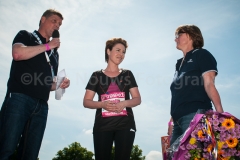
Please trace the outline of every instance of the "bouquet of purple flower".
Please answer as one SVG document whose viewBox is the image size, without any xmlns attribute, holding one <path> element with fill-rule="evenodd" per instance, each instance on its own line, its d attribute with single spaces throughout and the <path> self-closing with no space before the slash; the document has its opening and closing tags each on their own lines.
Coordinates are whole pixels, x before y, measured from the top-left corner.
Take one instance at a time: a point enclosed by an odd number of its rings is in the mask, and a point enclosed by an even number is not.
<svg viewBox="0 0 240 160">
<path fill-rule="evenodd" d="M 207 113 L 206 114 L 206 115 L 212 126 L 214 135 L 217 141 L 216 147 L 217 151 L 217 159 L 220 160 L 233 160 L 237 158 L 239 158 L 240 160 L 240 120 L 235 117 L 232 115 L 226 112 L 222 113 L 212 111 Z"/>
<path fill-rule="evenodd" d="M 191 122 L 189 127 L 185 133 L 172 145 L 168 151 L 172 160 L 235 160 L 240 157 L 240 120 L 230 114 L 226 112 L 225 113 L 221 113 L 210 111 L 205 114 L 196 114 L 194 118 Z"/>
<path fill-rule="evenodd" d="M 213 160 L 215 156 L 214 153 L 214 146 L 216 143 L 212 130 L 211 125 L 206 116 L 202 114 L 196 114 L 194 118 L 191 122 L 189 127 L 180 140 L 180 144 L 177 151 L 174 153 L 173 160 Z"/>
<path fill-rule="evenodd" d="M 214 159 L 215 155 L 214 154 L 214 146 L 216 143 L 216 141 L 213 134 L 212 133 L 211 125 L 206 116 L 203 116 L 196 126 L 191 135 L 188 139 L 186 145 L 179 146 L 184 150 L 188 150 L 188 152 L 184 156 L 186 160 L 189 159 L 193 160 L 198 159 L 204 160 L 205 159 L 211 160 Z"/>
</svg>

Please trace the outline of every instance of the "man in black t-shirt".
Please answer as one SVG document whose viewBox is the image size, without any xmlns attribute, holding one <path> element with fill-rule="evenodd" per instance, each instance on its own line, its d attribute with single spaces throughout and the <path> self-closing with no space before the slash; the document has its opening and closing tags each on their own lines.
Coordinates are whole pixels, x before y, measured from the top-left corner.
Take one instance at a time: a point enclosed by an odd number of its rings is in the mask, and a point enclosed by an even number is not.
<svg viewBox="0 0 240 160">
<path fill-rule="evenodd" d="M 14 152 L 17 146 L 17 154 L 18 159 L 30 160 L 37 159 L 40 148 L 46 125 L 48 110 L 48 102 L 50 91 L 56 90 L 56 85 L 55 76 L 57 75 L 59 58 L 57 49 L 60 45 L 60 39 L 56 38 L 50 39 L 54 33 L 59 33 L 54 30 L 59 30 L 62 23 L 63 18 L 60 12 L 50 9 L 44 12 L 41 18 L 38 31 L 31 33 L 24 30 L 20 31 L 13 40 L 12 49 L 12 56 L 13 58 L 10 73 L 10 75 L 7 86 L 7 93 L 1 109 L 0 116 L 0 160 L 8 160 L 9 158 Z M 60 87 L 65 88 L 69 87 L 70 81 L 66 77 Z M 58 35 L 53 37 L 59 37 Z"/>
</svg>

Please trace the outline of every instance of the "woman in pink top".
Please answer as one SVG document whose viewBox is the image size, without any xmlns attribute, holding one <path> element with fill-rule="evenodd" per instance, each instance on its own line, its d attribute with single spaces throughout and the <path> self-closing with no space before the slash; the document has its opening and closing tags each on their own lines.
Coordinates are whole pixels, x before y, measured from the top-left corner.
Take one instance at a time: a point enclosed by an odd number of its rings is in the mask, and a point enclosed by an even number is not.
<svg viewBox="0 0 240 160">
<path fill-rule="evenodd" d="M 96 109 L 95 121 L 93 129 L 94 147 L 96 160 L 109 160 L 111 157 L 111 152 L 114 141 L 115 151 L 115 160 L 129 160 L 135 136 L 136 128 L 132 108 L 140 104 L 141 103 L 141 99 L 137 84 L 133 75 L 131 71 L 119 68 L 119 64 L 124 60 L 126 52 L 127 43 L 124 39 L 120 38 L 114 38 L 106 41 L 105 54 L 105 60 L 107 63 L 107 67 L 98 71 L 94 71 L 86 87 L 86 91 L 83 102 L 84 107 L 92 109 Z M 98 95 L 98 101 L 93 101 L 96 92 Z"/>
</svg>

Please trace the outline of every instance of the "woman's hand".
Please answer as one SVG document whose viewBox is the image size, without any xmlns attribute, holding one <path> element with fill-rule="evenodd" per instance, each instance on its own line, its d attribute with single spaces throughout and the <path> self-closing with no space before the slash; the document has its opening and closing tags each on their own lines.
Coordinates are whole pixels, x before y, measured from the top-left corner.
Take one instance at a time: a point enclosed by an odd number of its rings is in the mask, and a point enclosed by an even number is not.
<svg viewBox="0 0 240 160">
<path fill-rule="evenodd" d="M 172 134 L 173 130 L 173 126 L 174 126 L 172 117 L 171 117 L 169 122 L 168 123 L 168 131 L 167 133 L 170 137 Z"/>
<path fill-rule="evenodd" d="M 124 108 L 129 107 L 134 107 L 140 104 L 141 102 L 141 97 L 139 92 L 138 87 L 133 87 L 135 88 L 131 88 L 130 91 L 130 92 L 132 99 L 127 100 L 123 101 L 118 101 L 120 102 L 115 101 L 116 108 L 115 112 L 118 113 L 120 113 Z"/>
<path fill-rule="evenodd" d="M 172 135 L 173 127 L 173 125 L 169 125 L 168 128 L 168 132 L 167 133 L 170 137 Z"/>
<path fill-rule="evenodd" d="M 117 110 L 116 104 L 113 102 L 109 101 L 105 101 L 103 102 L 102 103 L 102 108 L 110 112 L 116 112 Z"/>
<path fill-rule="evenodd" d="M 119 113 L 125 108 L 126 108 L 126 101 L 122 101 L 117 103 L 116 104 L 116 112 Z"/>
</svg>

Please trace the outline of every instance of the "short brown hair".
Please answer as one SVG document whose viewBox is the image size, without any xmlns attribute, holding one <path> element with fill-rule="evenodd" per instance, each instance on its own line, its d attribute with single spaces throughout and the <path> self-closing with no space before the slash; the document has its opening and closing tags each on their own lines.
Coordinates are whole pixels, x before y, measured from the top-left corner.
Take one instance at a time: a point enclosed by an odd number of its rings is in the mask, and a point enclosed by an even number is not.
<svg viewBox="0 0 240 160">
<path fill-rule="evenodd" d="M 192 43 L 194 49 L 197 48 L 202 48 L 204 45 L 204 40 L 202 34 L 200 30 L 197 26 L 193 25 L 182 25 L 178 27 L 175 32 L 175 35 L 181 33 L 187 33 L 193 41 L 193 45 Z"/>
<path fill-rule="evenodd" d="M 43 13 L 42 17 L 46 17 L 47 18 L 53 15 L 57 15 L 58 16 L 63 20 L 63 16 L 62 15 L 59 11 L 53 9 L 49 9 L 47 10 Z M 39 26 L 41 25 L 41 21 L 40 19 Z"/>
<path fill-rule="evenodd" d="M 121 38 L 111 38 L 113 39 L 109 39 L 106 43 L 105 52 L 105 61 L 108 62 L 109 58 L 107 52 L 107 48 L 108 50 L 109 48 L 110 52 L 115 45 L 120 43 L 121 44 L 125 47 L 126 50 L 128 46 L 127 41 Z"/>
</svg>

